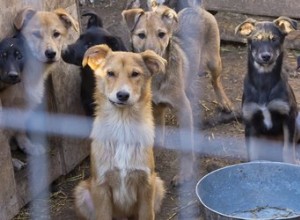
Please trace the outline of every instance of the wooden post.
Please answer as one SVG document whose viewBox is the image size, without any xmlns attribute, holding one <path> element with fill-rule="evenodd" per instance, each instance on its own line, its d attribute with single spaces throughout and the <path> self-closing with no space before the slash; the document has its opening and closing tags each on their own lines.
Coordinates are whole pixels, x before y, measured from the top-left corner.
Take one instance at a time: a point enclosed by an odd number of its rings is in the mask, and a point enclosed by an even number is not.
<svg viewBox="0 0 300 220">
<path fill-rule="evenodd" d="M 7 140 L 5 142 L 5 134 L 0 131 L 1 148 L 0 155 L 0 176 L 2 179 L 0 185 L 0 219 L 6 220 L 10 219 L 18 213 L 21 208 L 31 200 L 33 196 L 29 190 L 30 186 L 28 175 L 29 171 L 33 177 L 41 171 L 42 167 L 36 167 L 36 169 L 29 170 L 29 166 L 25 169 L 15 173 L 12 165 L 10 147 Z M 48 104 L 48 109 L 51 113 L 80 115 L 84 115 L 80 99 L 80 76 L 79 74 L 80 68 L 60 61 L 53 70 L 52 74 L 46 83 L 46 101 Z M 69 172 L 85 158 L 89 152 L 88 134 L 86 139 L 76 139 L 62 136 L 49 138 L 49 144 L 50 152 L 48 156 L 48 177 L 41 179 L 36 179 L 39 184 L 37 189 L 33 189 L 34 193 L 38 193 L 46 189 L 56 178 Z M 20 1 L 14 0 L 10 1 L 4 0 L 0 0 L 2 7 L 0 17 L 0 39 L 13 34 L 13 26 L 12 21 L 17 12 L 25 6 L 30 6 L 38 10 L 52 10 L 61 7 L 67 10 L 75 19 L 79 19 L 76 0 L 28 0 Z M 68 40 L 67 44 L 75 41 L 80 34 L 73 31 Z M 36 162 L 39 159 L 34 159 L 32 163 Z M 45 161 L 39 161 L 42 163 Z M 39 178 L 38 174 L 36 177 Z"/>
<path fill-rule="evenodd" d="M 0 219 L 11 219 L 18 211 L 20 207 L 18 203 L 17 193 L 15 180 L 14 176 L 14 172 L 11 159 L 10 146 L 8 146 L 8 142 L 4 141 L 1 143 L 0 160 L 0 168 L 1 166 L 0 173 L 1 180 L 0 195 Z M 3 135 L 3 133 L 0 133 L 0 140 L 6 140 L 6 139 Z"/>
</svg>

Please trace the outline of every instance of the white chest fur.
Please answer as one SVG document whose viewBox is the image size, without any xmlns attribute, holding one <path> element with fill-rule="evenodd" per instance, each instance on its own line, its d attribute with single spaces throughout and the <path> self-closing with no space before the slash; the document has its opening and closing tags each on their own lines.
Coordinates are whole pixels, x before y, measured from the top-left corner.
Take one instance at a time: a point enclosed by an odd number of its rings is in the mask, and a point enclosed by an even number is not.
<svg viewBox="0 0 300 220">
<path fill-rule="evenodd" d="M 130 185 L 128 181 L 126 181 L 131 171 L 143 171 L 150 176 L 151 170 L 149 166 L 149 156 L 151 156 L 154 139 L 154 128 L 152 116 L 148 117 L 146 115 L 143 117 L 130 117 L 130 114 L 119 114 L 119 112 L 113 110 L 103 117 L 96 117 L 91 134 L 92 144 L 91 153 L 95 168 L 96 181 L 100 184 L 104 183 L 106 180 L 106 174 L 110 171 L 116 171 L 118 174 L 119 183 L 119 187 L 114 187 L 112 192 L 115 203 L 120 205 L 124 210 L 129 209 L 137 200 L 137 194 L 135 190 L 130 190 Z"/>
<path fill-rule="evenodd" d="M 151 172 L 148 166 L 149 155 L 146 151 L 152 148 L 154 140 L 154 129 L 152 117 L 145 117 L 140 120 L 133 119 L 130 115 L 124 114 L 120 114 L 114 111 L 104 117 L 96 117 L 91 135 L 92 141 L 92 154 L 96 164 L 98 177 L 100 182 L 103 181 L 106 172 L 112 170 L 116 169 L 120 170 L 121 174 L 125 176 L 127 172 L 135 169 L 142 170 L 147 173 Z"/>
<path fill-rule="evenodd" d="M 273 126 L 273 124 L 271 116 L 271 111 L 275 111 L 283 115 L 288 115 L 290 110 L 290 107 L 287 102 L 285 102 L 281 100 L 272 100 L 272 101 L 268 103 L 260 104 L 253 102 L 245 103 L 243 106 L 242 110 L 243 114 L 243 118 L 247 121 L 251 121 L 253 117 L 253 115 L 257 113 L 257 112 L 261 112 L 263 116 L 263 122 L 267 129 L 271 129 Z"/>
</svg>

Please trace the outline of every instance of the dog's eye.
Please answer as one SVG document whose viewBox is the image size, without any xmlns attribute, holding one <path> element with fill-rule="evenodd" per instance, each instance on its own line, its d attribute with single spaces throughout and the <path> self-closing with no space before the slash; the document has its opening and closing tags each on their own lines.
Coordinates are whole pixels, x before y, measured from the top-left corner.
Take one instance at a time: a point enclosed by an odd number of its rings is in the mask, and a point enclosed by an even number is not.
<svg viewBox="0 0 300 220">
<path fill-rule="evenodd" d="M 139 33 L 138 36 L 141 40 L 142 39 L 146 38 L 146 35 L 143 33 Z"/>
<path fill-rule="evenodd" d="M 131 75 L 131 77 L 136 77 L 140 75 L 139 72 L 133 71 Z"/>
<path fill-rule="evenodd" d="M 112 71 L 108 71 L 107 74 L 107 76 L 112 77 L 116 76 L 114 75 L 116 74 Z"/>
<path fill-rule="evenodd" d="M 165 38 L 163 37 L 167 34 L 164 32 L 159 32 L 158 34 L 159 38 Z"/>
<path fill-rule="evenodd" d="M 15 51 L 15 56 L 17 60 L 21 60 L 23 58 L 22 54 L 18 51 Z"/>
<path fill-rule="evenodd" d="M 36 31 L 32 33 L 36 38 L 42 38 L 42 36 L 40 32 L 38 31 Z"/>
<path fill-rule="evenodd" d="M 58 38 L 61 34 L 57 31 L 54 31 L 53 36 L 54 38 Z"/>
</svg>

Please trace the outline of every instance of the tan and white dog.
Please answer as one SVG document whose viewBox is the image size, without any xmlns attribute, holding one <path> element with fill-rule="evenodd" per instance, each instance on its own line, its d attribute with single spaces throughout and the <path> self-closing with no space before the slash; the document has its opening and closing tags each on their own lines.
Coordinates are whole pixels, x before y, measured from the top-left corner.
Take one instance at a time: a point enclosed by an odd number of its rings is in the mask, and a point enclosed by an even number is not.
<svg viewBox="0 0 300 220">
<path fill-rule="evenodd" d="M 156 125 L 156 141 L 155 145 L 164 146 L 165 126 L 165 113 L 167 108 L 170 107 L 175 111 L 179 126 L 180 138 L 180 147 L 182 158 L 182 168 L 179 175 L 176 175 L 173 179 L 173 184 L 176 185 L 191 179 L 193 175 L 194 150 L 193 135 L 193 123 L 191 103 L 187 96 L 185 82 L 185 75 L 188 71 L 188 63 L 186 57 L 173 33 L 176 28 L 178 22 L 177 15 L 175 11 L 165 6 L 160 6 L 154 11 L 148 11 L 146 12 L 142 9 L 130 9 L 122 12 L 123 17 L 131 34 L 132 48 L 134 52 L 141 52 L 147 50 L 152 50 L 167 60 L 166 74 L 153 76 L 152 87 L 155 119 Z M 162 132 L 158 129 L 162 127 Z"/>
<path fill-rule="evenodd" d="M 22 73 L 20 83 L 15 84 L 0 92 L 0 97 L 3 108 L 15 108 L 25 113 L 23 117 L 18 118 L 18 122 L 23 128 L 21 132 L 9 131 L 7 134 L 16 139 L 18 147 L 28 154 L 33 155 L 37 155 L 45 152 L 45 148 L 37 144 L 33 144 L 27 136 L 25 132 L 27 118 L 32 112 L 42 101 L 44 93 L 44 83 L 51 67 L 59 61 L 62 47 L 64 42 L 67 38 L 69 31 L 72 26 L 78 32 L 78 23 L 63 9 L 59 9 L 50 12 L 46 11 L 37 11 L 31 8 L 25 8 L 18 13 L 14 20 L 14 26 L 21 36 L 27 46 L 26 59 Z"/>
<path fill-rule="evenodd" d="M 95 98 L 97 107 L 91 136 L 92 140 L 91 149 L 91 177 L 87 180 L 80 183 L 75 190 L 75 203 L 80 215 L 87 219 L 111 220 L 117 218 L 126 218 L 144 220 L 153 220 L 157 211 L 159 210 L 164 196 L 164 188 L 162 180 L 158 177 L 154 170 L 154 157 L 153 153 L 154 135 L 154 125 L 152 111 L 151 77 L 155 74 L 162 74 L 165 70 L 165 60 L 150 50 L 141 53 L 121 52 L 113 52 L 107 45 L 97 45 L 87 50 L 82 65 L 88 65 L 95 71 L 96 83 Z"/>
</svg>

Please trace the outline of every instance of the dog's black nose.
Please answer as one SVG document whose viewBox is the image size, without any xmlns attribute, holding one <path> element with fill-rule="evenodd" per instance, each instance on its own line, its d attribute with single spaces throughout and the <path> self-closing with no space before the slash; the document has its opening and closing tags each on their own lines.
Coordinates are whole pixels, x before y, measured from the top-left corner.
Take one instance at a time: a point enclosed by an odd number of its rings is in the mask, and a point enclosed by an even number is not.
<svg viewBox="0 0 300 220">
<path fill-rule="evenodd" d="M 268 53 L 263 53 L 261 56 L 262 60 L 265 62 L 266 62 L 270 61 L 271 57 L 272 56 Z"/>
<path fill-rule="evenodd" d="M 51 59 L 55 58 L 56 54 L 56 52 L 52 50 L 48 49 L 45 51 L 45 56 L 49 59 Z"/>
<path fill-rule="evenodd" d="M 120 91 L 117 93 L 117 96 L 118 100 L 124 102 L 128 100 L 130 95 L 129 94 L 128 92 Z"/>
<path fill-rule="evenodd" d="M 8 73 L 8 78 L 11 83 L 14 83 L 19 81 L 19 76 L 18 72 L 12 71 Z"/>
</svg>

